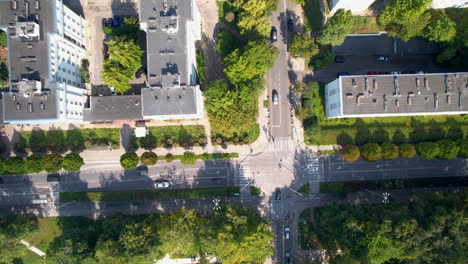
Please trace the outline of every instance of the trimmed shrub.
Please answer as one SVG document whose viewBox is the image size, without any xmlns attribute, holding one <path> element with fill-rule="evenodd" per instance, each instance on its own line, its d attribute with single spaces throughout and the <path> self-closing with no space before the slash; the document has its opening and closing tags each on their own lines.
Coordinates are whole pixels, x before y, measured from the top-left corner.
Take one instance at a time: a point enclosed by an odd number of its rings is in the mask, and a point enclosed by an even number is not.
<svg viewBox="0 0 468 264">
<path fill-rule="evenodd" d="M 459 152 L 459 148 L 460 149 L 454 141 L 448 139 L 438 140 L 437 144 L 439 147 L 439 151 L 437 155 L 438 158 L 446 160 L 456 157 Z"/>
<path fill-rule="evenodd" d="M 63 168 L 68 171 L 79 171 L 82 165 L 84 165 L 84 161 L 83 160 L 78 154 L 74 153 L 70 153 L 66 155 L 63 160 Z"/>
<path fill-rule="evenodd" d="M 438 155 L 439 151 L 439 147 L 437 143 L 431 142 L 422 142 L 418 144 L 416 148 L 417 150 L 417 154 L 422 157 L 426 159 L 433 159 Z"/>
<path fill-rule="evenodd" d="M 169 153 L 165 155 L 165 161 L 168 162 L 172 162 L 175 158 L 173 154 Z"/>
<path fill-rule="evenodd" d="M 348 145 L 344 147 L 341 152 L 342 156 L 343 159 L 348 162 L 352 162 L 357 161 L 360 157 L 361 154 L 359 149 L 357 146 L 353 145 Z"/>
<path fill-rule="evenodd" d="M 399 154 L 401 158 L 402 158 L 408 159 L 413 157 L 416 155 L 416 151 L 415 147 L 411 144 L 403 144 L 399 146 Z"/>
<path fill-rule="evenodd" d="M 399 155 L 399 150 L 397 145 L 390 143 L 384 143 L 381 145 L 382 153 L 382 158 L 386 160 L 391 160 L 397 158 Z"/>
<path fill-rule="evenodd" d="M 63 158 L 60 154 L 56 153 L 53 153 L 45 155 L 43 160 L 44 162 L 44 167 L 45 171 L 49 173 L 53 173 L 57 172 L 61 169 L 62 169 L 63 162 Z"/>
<path fill-rule="evenodd" d="M 19 174 L 23 172 L 24 170 L 24 162 L 23 158 L 19 156 L 14 156 L 16 157 L 11 157 L 4 162 L 4 171 L 6 171 L 12 174 Z"/>
<path fill-rule="evenodd" d="M 376 143 L 368 143 L 364 145 L 360 149 L 362 157 L 363 155 L 364 160 L 369 161 L 376 161 L 382 158 L 382 148 Z"/>
<path fill-rule="evenodd" d="M 458 153 L 458 157 L 464 158 L 468 158 L 468 139 L 461 139 L 457 141 L 457 143 L 459 147 L 460 148 Z"/>
<path fill-rule="evenodd" d="M 126 170 L 133 169 L 137 166 L 139 162 L 139 158 L 137 154 L 134 152 L 129 152 L 125 153 L 121 156 L 120 161 L 121 166 Z"/>
<path fill-rule="evenodd" d="M 184 165 L 194 165 L 197 159 L 197 155 L 194 152 L 186 151 L 181 158 L 181 163 Z"/>
<path fill-rule="evenodd" d="M 154 152 L 148 151 L 142 154 L 140 159 L 143 164 L 146 165 L 155 165 L 157 163 L 158 159 L 157 155 Z"/>
<path fill-rule="evenodd" d="M 42 156 L 38 154 L 34 154 L 30 156 L 29 156 L 25 159 L 24 164 L 25 168 L 28 173 L 38 173 L 44 170 L 44 161 Z"/>
</svg>

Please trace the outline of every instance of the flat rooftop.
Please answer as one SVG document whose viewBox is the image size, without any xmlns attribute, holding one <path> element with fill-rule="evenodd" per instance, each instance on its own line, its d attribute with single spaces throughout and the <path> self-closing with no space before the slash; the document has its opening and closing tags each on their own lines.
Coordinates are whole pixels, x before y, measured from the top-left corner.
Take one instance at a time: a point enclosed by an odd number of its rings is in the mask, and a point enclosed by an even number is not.
<svg viewBox="0 0 468 264">
<path fill-rule="evenodd" d="M 57 110 L 57 97 L 55 91 L 47 90 L 39 93 L 9 93 L 3 95 L 3 104 L 5 119 L 5 121 L 16 120 L 34 120 L 55 119 L 58 117 Z"/>
<path fill-rule="evenodd" d="M 142 110 L 141 95 L 118 95 L 114 96 L 92 96 L 89 98 L 90 102 L 90 108 L 84 108 L 84 121 L 104 121 L 125 120 L 129 120 L 142 119 Z"/>
<path fill-rule="evenodd" d="M 468 111 L 468 73 L 463 73 L 422 74 L 400 75 L 376 75 L 354 76 L 340 76 L 343 115 L 349 115 L 354 116 L 374 114 L 391 114 L 420 113 L 455 112 Z"/>
<path fill-rule="evenodd" d="M 195 87 L 185 87 L 183 88 L 148 88 L 142 89 L 143 111 L 143 116 L 168 115 L 174 115 L 193 114 L 197 112 L 196 101 Z"/>
</svg>

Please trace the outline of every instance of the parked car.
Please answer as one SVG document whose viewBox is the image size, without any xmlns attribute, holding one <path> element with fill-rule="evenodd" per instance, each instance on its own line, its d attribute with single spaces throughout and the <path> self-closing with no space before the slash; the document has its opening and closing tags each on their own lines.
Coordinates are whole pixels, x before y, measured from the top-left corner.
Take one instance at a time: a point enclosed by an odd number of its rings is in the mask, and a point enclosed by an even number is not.
<svg viewBox="0 0 468 264">
<path fill-rule="evenodd" d="M 349 75 L 348 72 L 339 72 L 337 75 L 338 79 L 340 76 L 345 76 Z"/>
<path fill-rule="evenodd" d="M 109 26 L 109 24 L 107 18 L 102 18 L 102 28 L 105 28 Z"/>
<path fill-rule="evenodd" d="M 47 177 L 47 182 L 59 182 L 60 180 L 60 175 L 58 173 L 54 173 L 52 174 L 48 174 Z"/>
<path fill-rule="evenodd" d="M 402 73 L 399 72 L 391 72 L 392 75 L 398 75 Z"/>
<path fill-rule="evenodd" d="M 368 72 L 367 75 L 376 75 L 376 72 Z"/>
<path fill-rule="evenodd" d="M 3 184 L 3 178 L 0 177 L 0 184 Z"/>
<path fill-rule="evenodd" d="M 285 262 L 289 264 L 290 262 L 291 264 L 291 255 L 289 251 L 287 251 L 286 250 L 285 255 L 284 259 L 285 257 Z"/>
<path fill-rule="evenodd" d="M 417 71 L 417 74 L 425 74 L 425 72 L 423 71 Z"/>
<path fill-rule="evenodd" d="M 272 93 L 272 101 L 274 105 L 277 105 L 278 103 L 278 92 L 275 90 L 273 90 Z"/>
<path fill-rule="evenodd" d="M 285 226 L 284 229 L 284 235 L 286 240 L 289 240 L 290 238 L 290 228 L 289 226 Z"/>
<path fill-rule="evenodd" d="M 388 75 L 392 73 L 389 72 L 379 72 L 380 75 Z"/>
<path fill-rule="evenodd" d="M 290 32 L 294 31 L 294 23 L 292 19 L 290 17 L 287 22 L 287 27 L 288 31 L 292 31 Z"/>
<path fill-rule="evenodd" d="M 169 182 L 165 181 L 157 181 L 157 179 L 154 183 L 155 188 L 168 188 L 170 186 Z"/>
<path fill-rule="evenodd" d="M 213 184 L 221 184 L 221 178 L 214 178 L 211 180 Z"/>
<path fill-rule="evenodd" d="M 344 57 L 340 56 L 336 56 L 335 59 L 335 63 L 344 63 L 345 61 Z"/>
<path fill-rule="evenodd" d="M 116 15 L 113 17 L 112 24 L 113 27 L 118 27 L 120 24 L 120 17 Z"/>
<path fill-rule="evenodd" d="M 378 55 L 377 60 L 381 62 L 386 62 L 388 59 L 388 57 L 384 56 L 379 56 Z"/>
<path fill-rule="evenodd" d="M 281 192 L 279 188 L 277 188 L 275 194 L 275 199 L 277 200 L 281 200 Z"/>
<path fill-rule="evenodd" d="M 271 29 L 270 35 L 270 39 L 272 43 L 277 41 L 277 31 L 275 27 L 273 26 Z"/>
<path fill-rule="evenodd" d="M 403 71 L 402 74 L 414 74 L 417 72 L 413 71 Z"/>
</svg>

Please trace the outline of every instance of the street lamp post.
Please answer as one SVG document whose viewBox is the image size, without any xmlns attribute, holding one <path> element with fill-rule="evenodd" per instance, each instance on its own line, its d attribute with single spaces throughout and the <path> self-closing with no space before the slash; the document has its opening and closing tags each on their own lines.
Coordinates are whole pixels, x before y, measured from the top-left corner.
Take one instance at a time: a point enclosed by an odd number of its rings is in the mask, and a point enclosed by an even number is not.
<svg viewBox="0 0 468 264">
<path fill-rule="evenodd" d="M 383 199 L 382 202 L 382 203 L 387 204 L 389 203 L 390 194 L 387 192 L 385 192 L 381 195 L 379 194 L 366 189 L 363 189 L 366 191 L 377 196 L 381 197 Z"/>
</svg>

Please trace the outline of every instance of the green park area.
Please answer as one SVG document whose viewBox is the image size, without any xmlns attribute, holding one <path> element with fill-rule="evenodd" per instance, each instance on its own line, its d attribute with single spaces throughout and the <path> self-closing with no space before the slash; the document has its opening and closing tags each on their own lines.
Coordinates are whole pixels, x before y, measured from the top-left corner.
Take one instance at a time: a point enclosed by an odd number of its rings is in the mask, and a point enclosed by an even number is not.
<svg viewBox="0 0 468 264">
<path fill-rule="evenodd" d="M 172 126 L 150 127 L 147 128 L 149 132 L 147 136 L 139 138 L 139 147 L 150 150 L 159 147 L 171 148 L 172 147 L 184 147 L 186 148 L 194 146 L 203 146 L 207 143 L 206 137 L 203 126 Z"/>
<path fill-rule="evenodd" d="M 174 258 L 187 258 L 199 256 L 203 259 L 210 256 L 214 256 L 224 263 L 263 263 L 267 257 L 274 253 L 272 246 L 274 236 L 267 222 L 262 219 L 253 211 L 244 207 L 232 205 L 226 205 L 211 213 L 200 214 L 193 210 L 183 210 L 170 213 L 126 216 L 127 215 L 117 215 L 95 220 L 83 217 L 29 218 L 22 216 L 0 216 L 0 259 L 2 263 L 46 264 L 81 263 L 127 263 L 150 264 L 161 259 L 167 254 Z M 18 242 L 22 239 L 46 253 L 45 258 L 41 258 L 30 251 L 23 245 Z"/>
</svg>

